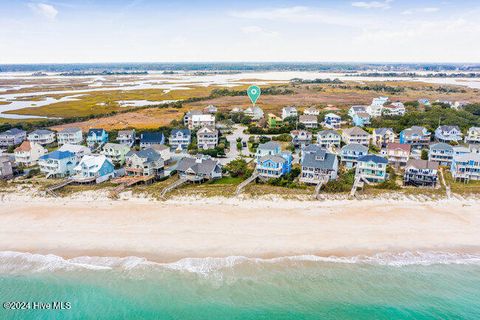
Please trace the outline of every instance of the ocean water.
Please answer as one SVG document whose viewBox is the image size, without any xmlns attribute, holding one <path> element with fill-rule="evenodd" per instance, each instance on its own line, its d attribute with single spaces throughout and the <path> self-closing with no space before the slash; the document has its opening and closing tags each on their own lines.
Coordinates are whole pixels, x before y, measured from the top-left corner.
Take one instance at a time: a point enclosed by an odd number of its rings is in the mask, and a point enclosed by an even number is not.
<svg viewBox="0 0 480 320">
<path fill-rule="evenodd" d="M 440 253 L 407 253 L 394 255 L 382 254 L 370 257 L 343 258 L 307 256 L 289 257 L 267 260 L 238 257 L 195 259 L 184 259 L 174 263 L 160 264 L 134 257 L 122 258 L 93 258 L 85 257 L 67 260 L 51 255 L 47 256 L 8 252 L 2 252 L 0 256 L 0 302 L 18 301 L 50 303 L 54 301 L 69 302 L 72 308 L 66 310 L 10 310 L 0 307 L 0 319 L 480 319 L 480 256 Z"/>
</svg>

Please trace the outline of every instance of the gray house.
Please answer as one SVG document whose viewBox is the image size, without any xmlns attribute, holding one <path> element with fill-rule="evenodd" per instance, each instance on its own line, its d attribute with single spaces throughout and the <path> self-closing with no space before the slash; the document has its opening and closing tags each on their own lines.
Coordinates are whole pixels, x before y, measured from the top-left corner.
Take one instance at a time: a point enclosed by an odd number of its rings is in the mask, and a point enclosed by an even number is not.
<svg viewBox="0 0 480 320">
<path fill-rule="evenodd" d="M 328 181 L 337 179 L 338 169 L 338 159 L 336 155 L 328 152 L 324 149 L 316 145 L 310 145 L 302 150 L 301 164 L 302 168 L 300 178 L 300 182 L 311 184 L 317 184 L 322 181 Z"/>
<path fill-rule="evenodd" d="M 192 182 L 202 182 L 202 181 L 220 178 L 222 177 L 222 170 L 221 166 L 219 162 L 207 156 L 199 154 L 196 158 L 192 158 L 188 157 L 183 158 L 179 161 L 176 169 L 181 179 L 185 179 Z"/>
<path fill-rule="evenodd" d="M 365 146 L 361 144 L 356 143 L 353 143 L 346 145 L 342 148 L 340 153 L 341 157 L 341 162 L 348 168 L 352 168 L 356 166 L 358 158 L 362 157 L 368 154 L 368 147 Z"/>
<path fill-rule="evenodd" d="M 18 145 L 23 142 L 26 138 L 27 134 L 26 131 L 15 128 L 13 128 L 1 133 L 0 134 L 0 147 L 6 147 Z"/>
<path fill-rule="evenodd" d="M 454 148 L 450 145 L 446 143 L 440 142 L 441 143 L 437 143 L 430 145 L 429 150 L 429 161 L 435 161 L 444 166 L 450 166 L 453 159 L 454 153 Z"/>
<path fill-rule="evenodd" d="M 434 161 L 412 159 L 408 161 L 405 169 L 404 180 L 404 185 L 409 185 L 427 187 L 435 187 L 438 181 L 438 170 L 439 166 L 438 162 Z"/>
<path fill-rule="evenodd" d="M 171 132 L 169 139 L 170 148 L 173 150 L 186 150 L 188 147 L 191 141 L 191 131 L 188 129 L 173 129 Z"/>
</svg>

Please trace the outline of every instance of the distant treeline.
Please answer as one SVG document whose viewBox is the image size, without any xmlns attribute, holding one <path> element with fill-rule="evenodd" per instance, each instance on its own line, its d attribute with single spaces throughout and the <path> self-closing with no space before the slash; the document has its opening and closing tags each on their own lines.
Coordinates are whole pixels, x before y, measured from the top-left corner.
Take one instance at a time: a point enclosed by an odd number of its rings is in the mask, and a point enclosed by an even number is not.
<svg viewBox="0 0 480 320">
<path fill-rule="evenodd" d="M 344 83 L 340 80 L 336 78 L 337 79 L 328 79 L 330 78 L 324 79 L 319 79 L 319 78 L 311 80 L 306 80 L 299 78 L 293 78 L 292 80 L 291 78 L 291 83 L 296 84 L 342 84 Z"/>
<path fill-rule="evenodd" d="M 146 71 L 109 71 L 105 70 L 100 72 L 92 71 L 75 71 L 60 73 L 61 76 L 95 76 L 122 75 L 146 75 L 149 73 Z"/>
<path fill-rule="evenodd" d="M 432 73 L 424 74 L 405 72 L 400 73 L 396 72 L 386 73 L 376 72 L 371 73 L 361 73 L 353 74 L 350 76 L 367 77 L 398 77 L 421 78 L 480 78 L 480 73 L 471 72 L 469 73 Z"/>
<path fill-rule="evenodd" d="M 47 72 L 69 72 L 114 70 L 137 71 L 149 70 L 154 71 L 329 71 L 350 72 L 361 71 L 390 72 L 429 71 L 433 72 L 460 71 L 469 72 L 480 71 L 480 64 L 424 64 L 390 63 L 385 64 L 379 63 L 324 63 L 320 62 L 316 63 L 290 62 L 266 62 L 262 63 L 252 62 L 247 63 L 107 63 L 85 64 L 7 64 L 0 65 L 0 72 L 34 72 L 38 71 Z"/>
</svg>

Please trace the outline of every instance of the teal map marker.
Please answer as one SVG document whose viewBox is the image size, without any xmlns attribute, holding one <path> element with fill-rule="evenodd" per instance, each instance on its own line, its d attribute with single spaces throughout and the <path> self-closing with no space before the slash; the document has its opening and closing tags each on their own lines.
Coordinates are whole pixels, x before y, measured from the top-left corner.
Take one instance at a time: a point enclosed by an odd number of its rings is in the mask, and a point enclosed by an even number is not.
<svg viewBox="0 0 480 320">
<path fill-rule="evenodd" d="M 257 86 L 251 86 L 247 89 L 247 93 L 249 97 L 253 104 L 254 106 L 256 103 L 256 102 L 260 96 L 261 95 L 261 91 L 259 87 Z"/>
</svg>

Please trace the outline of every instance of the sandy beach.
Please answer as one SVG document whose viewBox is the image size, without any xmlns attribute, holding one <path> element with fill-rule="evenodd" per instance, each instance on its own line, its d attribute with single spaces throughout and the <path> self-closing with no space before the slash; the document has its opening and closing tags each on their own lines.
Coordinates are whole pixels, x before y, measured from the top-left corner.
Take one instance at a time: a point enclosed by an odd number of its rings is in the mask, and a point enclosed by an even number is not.
<svg viewBox="0 0 480 320">
<path fill-rule="evenodd" d="M 3 198 L 0 203 L 0 251 L 13 251 L 46 254 L 53 254 L 67 258 L 82 256 L 105 256 L 114 257 L 137 256 L 160 262 L 169 262 L 188 257 L 211 257 L 242 256 L 267 258 L 298 255 L 345 256 L 386 252 L 397 252 L 430 250 L 450 252 L 480 252 L 480 201 L 443 200 L 427 202 L 382 200 L 313 202 L 280 200 L 276 201 L 224 199 L 220 200 L 188 199 L 159 202 L 141 199 L 125 200 L 89 200 L 78 198 L 54 199 L 11 196 Z"/>
</svg>

